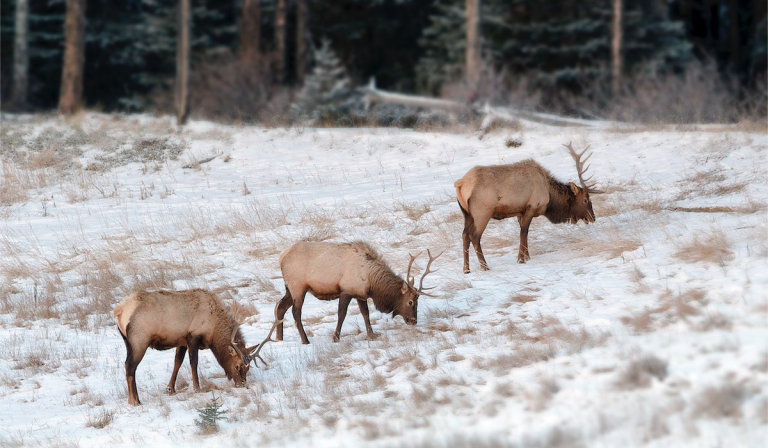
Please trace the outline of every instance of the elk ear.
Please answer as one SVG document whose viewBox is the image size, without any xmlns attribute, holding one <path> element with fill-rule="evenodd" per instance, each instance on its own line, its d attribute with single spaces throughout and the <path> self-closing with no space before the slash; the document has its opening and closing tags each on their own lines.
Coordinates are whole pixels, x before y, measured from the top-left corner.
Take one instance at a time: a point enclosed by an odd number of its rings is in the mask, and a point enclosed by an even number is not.
<svg viewBox="0 0 768 448">
<path fill-rule="evenodd" d="M 581 190 L 577 185 L 572 182 L 569 182 L 569 184 L 570 188 L 574 195 L 579 194 Z"/>
<path fill-rule="evenodd" d="M 231 356 L 237 356 L 237 353 L 232 346 L 229 346 L 228 349 Z"/>
<path fill-rule="evenodd" d="M 410 289 L 408 284 L 405 282 L 403 282 L 401 289 L 401 294 L 406 294 L 409 290 Z"/>
</svg>

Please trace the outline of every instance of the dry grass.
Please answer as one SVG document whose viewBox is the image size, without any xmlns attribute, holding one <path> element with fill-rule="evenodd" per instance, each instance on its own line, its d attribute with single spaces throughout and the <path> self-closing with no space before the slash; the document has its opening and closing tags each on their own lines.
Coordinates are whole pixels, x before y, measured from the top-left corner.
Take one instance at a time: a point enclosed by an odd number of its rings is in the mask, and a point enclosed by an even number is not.
<svg viewBox="0 0 768 448">
<path fill-rule="evenodd" d="M 716 197 L 738 193 L 745 191 L 750 182 L 746 180 L 739 180 L 735 181 L 730 178 L 725 170 L 721 168 L 713 168 L 705 171 L 699 171 L 695 170 L 678 181 L 678 187 L 679 191 L 675 198 L 677 201 L 706 196 Z"/>
<path fill-rule="evenodd" d="M 427 214 L 431 211 L 434 204 L 430 201 L 421 202 L 409 203 L 401 202 L 395 205 L 395 212 L 403 212 L 410 220 L 415 221 L 419 221 L 423 215 Z"/>
<path fill-rule="evenodd" d="M 701 417 L 711 419 L 728 418 L 732 418 L 736 419 L 742 417 L 742 406 L 745 400 L 749 398 L 755 391 L 754 388 L 748 386 L 744 381 L 740 382 L 725 381 L 723 384 L 708 386 L 699 391 L 692 403 L 692 414 L 696 417 Z"/>
<path fill-rule="evenodd" d="M 632 327 L 634 331 L 639 333 L 652 331 L 658 328 L 682 321 L 686 322 L 694 329 L 700 329 L 704 331 L 714 328 L 727 328 L 730 321 L 721 315 L 711 313 L 702 321 L 697 321 L 693 319 L 703 314 L 704 307 L 708 302 L 707 291 L 699 288 L 694 288 L 676 293 L 668 289 L 660 293 L 656 306 L 650 307 L 620 319 L 624 324 Z"/>
<path fill-rule="evenodd" d="M 617 375 L 615 386 L 621 389 L 629 390 L 639 388 L 648 388 L 651 384 L 652 378 L 656 378 L 660 381 L 664 380 L 667 374 L 667 361 L 659 358 L 652 354 L 645 353 L 638 356 L 631 360 Z"/>
<path fill-rule="evenodd" d="M 109 410 L 102 408 L 94 414 L 88 414 L 86 423 L 86 427 L 89 427 L 97 429 L 102 429 L 106 427 L 112 423 L 114 415 L 114 411 Z"/>
<path fill-rule="evenodd" d="M 515 341 L 515 347 L 513 351 L 493 356 L 478 356 L 473 359 L 473 366 L 477 368 L 491 370 L 498 375 L 506 374 L 512 369 L 518 368 L 545 361 L 560 355 L 571 355 L 585 349 L 603 345 L 610 334 L 598 332 L 590 332 L 584 327 L 579 325 L 567 326 L 555 318 L 541 316 L 534 322 L 531 331 L 522 330 L 521 326 L 510 323 L 501 327 L 498 331 L 499 336 Z"/>
<path fill-rule="evenodd" d="M 690 263 L 707 262 L 723 264 L 734 259 L 734 254 L 730 248 L 730 242 L 728 237 L 724 231 L 720 230 L 716 230 L 705 233 L 697 234 L 687 241 L 677 243 L 674 256 L 679 259 Z"/>
</svg>

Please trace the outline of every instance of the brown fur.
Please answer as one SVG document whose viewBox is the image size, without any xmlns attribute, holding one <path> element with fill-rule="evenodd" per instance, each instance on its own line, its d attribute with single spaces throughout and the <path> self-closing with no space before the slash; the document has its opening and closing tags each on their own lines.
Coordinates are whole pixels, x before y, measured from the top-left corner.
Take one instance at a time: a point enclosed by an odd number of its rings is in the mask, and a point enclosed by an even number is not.
<svg viewBox="0 0 768 448">
<path fill-rule="evenodd" d="M 544 215 L 553 223 L 571 222 L 575 223 L 579 221 L 594 222 L 595 218 L 588 191 L 573 183 L 565 184 L 554 178 L 550 172 L 533 160 L 529 159 L 514 164 L 490 166 L 477 166 L 471 169 L 460 179 L 454 183 L 457 194 L 457 199 L 465 219 L 465 226 L 462 236 L 464 260 L 464 272 L 469 273 L 469 246 L 471 242 L 474 247 L 482 270 L 488 269 L 480 243 L 481 236 L 491 218 L 499 220 L 514 216 L 518 218 L 521 229 L 518 262 L 523 264 L 529 257 L 527 239 L 528 229 L 533 218 Z"/>
<path fill-rule="evenodd" d="M 309 343 L 301 321 L 301 314 L 304 298 L 307 292 L 322 300 L 332 300 L 339 299 L 339 318 L 333 341 L 339 341 L 341 328 L 347 312 L 347 308 L 352 299 L 356 299 L 364 319 L 368 337 L 372 339 L 376 336 L 370 325 L 367 299 L 372 298 L 375 306 L 380 312 L 403 316 L 408 324 L 415 324 L 417 320 L 418 293 L 390 269 L 373 248 L 364 242 L 345 243 L 299 242 L 281 254 L 279 261 L 286 287 L 286 294 L 275 307 L 275 319 L 280 322 L 290 306 L 303 344 Z M 277 326 L 277 340 L 283 340 L 283 324 Z"/>
<path fill-rule="evenodd" d="M 198 349 L 210 349 L 230 379 L 234 380 L 237 385 L 244 385 L 248 370 L 248 366 L 230 345 L 232 333 L 236 330 L 235 342 L 242 352 L 246 351 L 245 344 L 237 323 L 217 296 L 209 291 L 197 289 L 182 291 L 134 292 L 117 305 L 113 312 L 127 349 L 127 355 L 125 363 L 128 388 L 129 404 L 141 405 L 136 388 L 135 371 L 148 348 L 163 350 L 177 348 L 174 369 L 166 391 L 174 394 L 177 375 L 186 353 L 189 348 L 194 390 L 200 391 L 197 369 Z"/>
</svg>

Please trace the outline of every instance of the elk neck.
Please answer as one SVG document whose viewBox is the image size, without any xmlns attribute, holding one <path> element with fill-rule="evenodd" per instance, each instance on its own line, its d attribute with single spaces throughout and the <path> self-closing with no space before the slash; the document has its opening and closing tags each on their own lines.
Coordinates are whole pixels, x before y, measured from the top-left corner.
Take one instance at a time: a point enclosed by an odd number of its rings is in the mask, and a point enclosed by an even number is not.
<svg viewBox="0 0 768 448">
<path fill-rule="evenodd" d="M 546 210 L 544 213 L 545 217 L 552 223 L 560 223 L 569 222 L 572 218 L 571 208 L 575 197 L 568 184 L 564 184 L 550 175 L 548 176 L 549 198 L 549 202 Z"/>
<path fill-rule="evenodd" d="M 229 352 L 232 331 L 238 326 L 237 322 L 225 310 L 221 309 L 222 313 L 216 316 L 217 319 L 211 339 L 209 347 L 220 365 L 225 368 L 229 365 L 231 356 Z M 235 340 L 244 342 L 241 330 L 238 328 Z"/>
<path fill-rule="evenodd" d="M 404 280 L 395 274 L 385 265 L 379 262 L 371 263 L 370 269 L 369 280 L 370 284 L 369 289 L 369 295 L 372 299 L 377 310 L 383 313 L 389 313 L 393 312 L 398 301 L 402 298 L 401 289 Z"/>
</svg>

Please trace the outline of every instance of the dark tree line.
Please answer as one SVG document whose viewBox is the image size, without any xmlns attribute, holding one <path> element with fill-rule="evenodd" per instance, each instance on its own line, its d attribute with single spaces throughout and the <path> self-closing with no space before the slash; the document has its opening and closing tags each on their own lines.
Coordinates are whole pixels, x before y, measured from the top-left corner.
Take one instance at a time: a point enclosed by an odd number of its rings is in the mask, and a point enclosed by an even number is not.
<svg viewBox="0 0 768 448">
<path fill-rule="evenodd" d="M 766 2 L 762 0 L 622 0 L 621 49 L 615 49 L 615 0 L 440 0 L 430 1 L 408 0 L 190 0 L 190 76 L 195 77 L 196 68 L 229 54 L 247 66 L 264 67 L 262 79 L 272 85 L 301 85 L 309 67 L 312 50 L 327 38 L 353 81 L 360 83 L 375 75 L 379 87 L 401 91 L 437 94 L 445 84 L 468 79 L 471 83 L 483 82 L 467 59 L 482 60 L 483 69 L 513 78 L 525 77 L 542 88 L 568 92 L 578 91 L 585 82 L 604 78 L 609 92 L 617 69 L 628 81 L 664 73 L 681 73 L 692 60 L 713 60 L 721 74 L 747 89 L 766 82 Z M 175 93 L 179 0 L 2 0 L 2 106 L 36 110 L 57 108 L 66 111 L 77 108 L 77 79 L 70 83 L 70 67 L 83 64 L 82 95 L 85 106 L 105 110 L 147 110 L 155 105 L 159 92 Z M 64 45 L 66 33 L 75 32 L 79 22 L 66 19 L 68 9 L 83 7 L 85 20 L 84 35 L 71 51 Z M 467 22 L 475 24 L 480 37 L 467 48 Z M 469 22 L 468 5 L 479 4 L 479 20 Z M 19 32 L 26 37 L 26 47 L 13 48 Z M 614 54 L 620 51 L 619 69 Z M 26 25 L 19 20 L 26 13 Z M 14 78 L 21 81 L 14 90 Z"/>
</svg>

